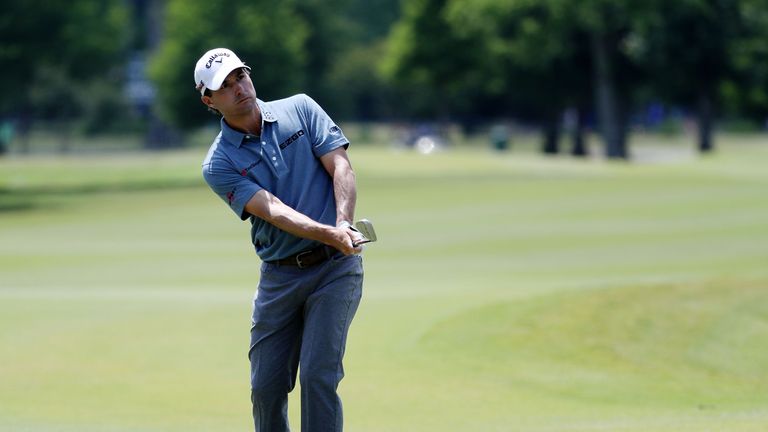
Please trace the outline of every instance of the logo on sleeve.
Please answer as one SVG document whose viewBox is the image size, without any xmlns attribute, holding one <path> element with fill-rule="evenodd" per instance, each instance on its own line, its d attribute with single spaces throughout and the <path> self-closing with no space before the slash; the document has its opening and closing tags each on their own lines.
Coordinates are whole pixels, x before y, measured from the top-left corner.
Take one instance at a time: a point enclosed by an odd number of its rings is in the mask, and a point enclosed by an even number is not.
<svg viewBox="0 0 768 432">
<path fill-rule="evenodd" d="M 341 133 L 341 130 L 338 126 L 334 125 L 333 125 L 329 130 L 330 133 L 335 135 Z"/>
</svg>

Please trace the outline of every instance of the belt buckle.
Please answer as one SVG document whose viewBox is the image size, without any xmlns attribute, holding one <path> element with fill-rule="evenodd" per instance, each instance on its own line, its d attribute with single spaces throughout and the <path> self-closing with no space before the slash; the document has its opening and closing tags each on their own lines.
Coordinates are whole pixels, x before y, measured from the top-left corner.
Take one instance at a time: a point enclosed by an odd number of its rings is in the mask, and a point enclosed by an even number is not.
<svg viewBox="0 0 768 432">
<path fill-rule="evenodd" d="M 302 256 L 311 254 L 314 252 L 311 250 L 307 251 L 305 251 L 300 253 L 296 255 L 295 259 L 297 264 L 298 269 L 303 269 L 309 267 L 309 265 L 305 266 L 302 262 Z"/>
</svg>

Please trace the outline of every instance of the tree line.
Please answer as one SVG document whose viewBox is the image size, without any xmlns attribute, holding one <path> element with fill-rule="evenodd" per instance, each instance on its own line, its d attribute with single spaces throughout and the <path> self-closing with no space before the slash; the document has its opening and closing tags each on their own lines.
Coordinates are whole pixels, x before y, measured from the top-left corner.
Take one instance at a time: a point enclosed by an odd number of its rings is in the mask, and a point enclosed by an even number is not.
<svg viewBox="0 0 768 432">
<path fill-rule="evenodd" d="M 715 118 L 740 117 L 763 123 L 768 113 L 768 44 L 768 2 L 761 0 L 416 0 L 408 3 L 391 33 L 385 65 L 389 76 L 422 90 L 425 101 L 441 100 L 441 109 L 452 115 L 482 114 L 530 117 L 544 128 L 544 151 L 557 152 L 561 112 L 568 107 L 576 111 L 573 152 L 579 155 L 585 118 L 593 117 L 604 142 L 607 157 L 625 158 L 631 116 L 638 108 L 655 101 L 691 111 L 697 119 L 699 150 L 706 152 L 713 148 L 712 128 Z"/>
<path fill-rule="evenodd" d="M 683 109 L 696 117 L 698 147 L 704 152 L 714 148 L 712 133 L 716 119 L 739 118 L 762 124 L 768 116 L 768 0 L 292 0 L 231 0 L 223 4 L 200 0 L 53 0 L 6 0 L 0 27 L 0 79 L 13 85 L 13 95 L 0 101 L 0 119 L 13 119 L 22 132 L 36 121 L 63 121 L 91 132 L 149 128 L 162 122 L 184 132 L 216 121 L 199 103 L 192 77 L 193 66 L 200 54 L 219 45 L 234 49 L 250 66 L 259 97 L 272 100 L 298 92 L 308 92 L 339 120 L 369 121 L 434 120 L 459 123 L 468 127 L 486 121 L 513 118 L 541 126 L 544 152 L 559 153 L 563 111 L 569 111 L 573 120 L 571 153 L 585 155 L 584 132 L 588 126 L 600 132 L 607 157 L 625 158 L 633 115 L 652 103 Z M 137 52 L 154 87 L 151 105 L 142 112 L 126 97 L 124 87 Z"/>
</svg>

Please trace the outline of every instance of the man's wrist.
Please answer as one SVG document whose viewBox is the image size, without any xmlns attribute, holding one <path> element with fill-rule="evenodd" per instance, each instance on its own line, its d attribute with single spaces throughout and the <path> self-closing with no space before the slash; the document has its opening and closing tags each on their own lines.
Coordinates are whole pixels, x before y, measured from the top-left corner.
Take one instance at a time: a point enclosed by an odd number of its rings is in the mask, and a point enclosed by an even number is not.
<svg viewBox="0 0 768 432">
<path fill-rule="evenodd" d="M 337 227 L 343 229 L 349 229 L 353 231 L 358 232 L 358 231 L 352 223 L 346 220 L 342 220 L 344 221 L 338 222 Z"/>
</svg>

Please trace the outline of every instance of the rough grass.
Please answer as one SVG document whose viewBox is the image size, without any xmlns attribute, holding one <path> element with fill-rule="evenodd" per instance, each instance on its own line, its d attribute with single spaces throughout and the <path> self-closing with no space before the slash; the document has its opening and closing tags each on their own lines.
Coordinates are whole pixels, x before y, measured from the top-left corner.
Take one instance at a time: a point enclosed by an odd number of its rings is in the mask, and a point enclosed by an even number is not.
<svg viewBox="0 0 768 432">
<path fill-rule="evenodd" d="M 348 431 L 694 431 L 707 430 L 756 431 L 768 429 L 768 349 L 763 341 L 768 337 L 768 169 L 768 147 L 762 142 L 728 139 L 714 156 L 628 164 L 541 157 L 516 151 L 504 154 L 461 148 L 428 156 L 358 145 L 351 150 L 360 189 L 358 216 L 374 220 L 381 241 L 367 248 L 365 296 L 350 334 L 343 393 Z M 203 151 L 105 156 L 11 158 L 0 164 L 0 431 L 236 431 L 250 428 L 246 354 L 250 300 L 258 278 L 258 262 L 247 240 L 248 225 L 240 222 L 201 183 L 198 171 Z M 292 394 L 291 419 L 298 428 L 298 400 Z M 651 141 L 636 151 L 663 149 L 663 143 Z"/>
</svg>

